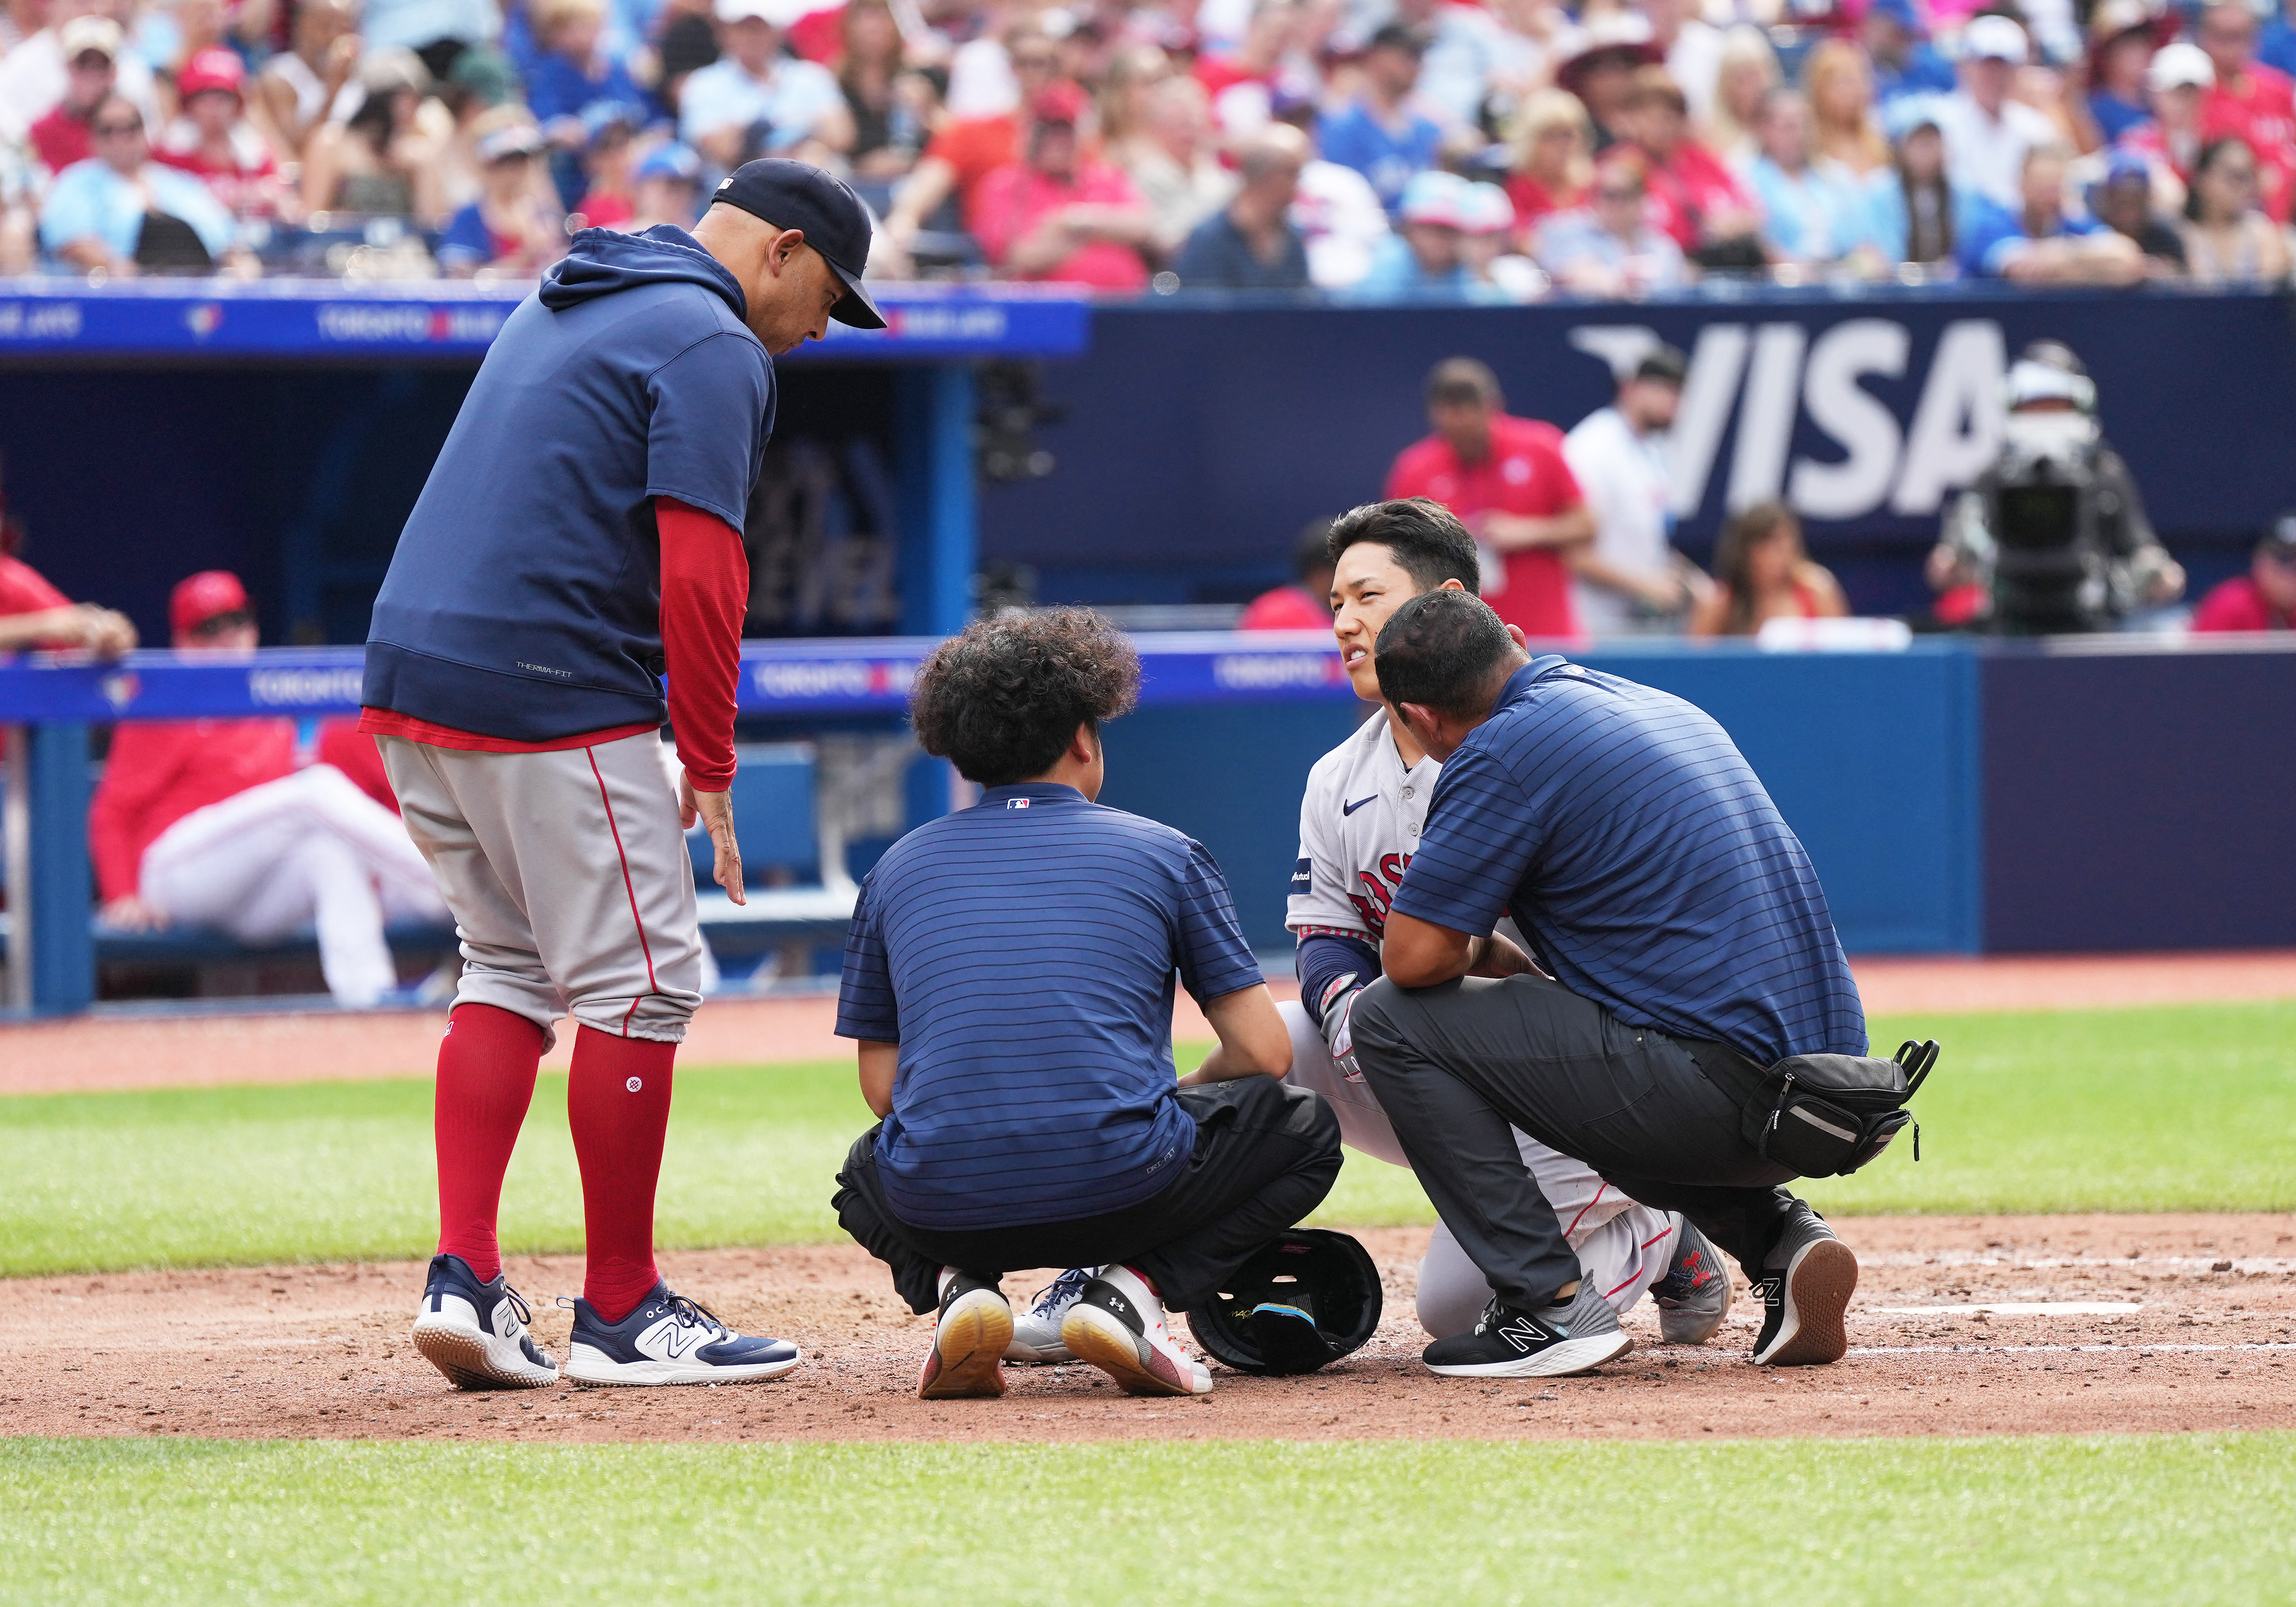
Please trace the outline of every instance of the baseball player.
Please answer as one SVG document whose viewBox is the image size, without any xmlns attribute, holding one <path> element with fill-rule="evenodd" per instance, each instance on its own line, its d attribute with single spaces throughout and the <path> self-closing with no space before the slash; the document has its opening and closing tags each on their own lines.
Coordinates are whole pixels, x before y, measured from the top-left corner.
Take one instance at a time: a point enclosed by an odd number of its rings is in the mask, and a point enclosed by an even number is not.
<svg viewBox="0 0 2296 1607">
<path fill-rule="evenodd" d="M 565 1371 L 578 1384 L 715 1384 L 778 1377 L 801 1360 L 791 1343 L 738 1333 L 661 1280 L 652 1256 L 652 1215 L 677 1045 L 700 999 L 702 948 L 683 827 L 704 821 L 716 847 L 714 878 L 740 904 L 743 881 L 730 808 L 735 697 L 749 568 L 739 529 L 775 417 L 773 357 L 825 333 L 828 321 L 884 326 L 860 282 L 871 240 L 866 211 L 847 186 L 805 163 L 768 159 L 736 169 L 691 233 L 664 225 L 635 235 L 586 229 L 496 339 L 402 536 L 372 618 L 361 727 L 376 737 L 406 823 L 457 921 L 464 964 L 438 1068 L 436 1131 L 441 1227 L 413 1340 L 449 1380 L 465 1388 L 539 1387 L 559 1375 L 528 1332 L 529 1309 L 502 1276 L 496 1222 L 502 1180 L 559 1016 L 576 1019 L 568 1111 L 583 1181 L 587 1265 Z M 664 784 L 659 731 L 667 713 L 685 770 L 675 799 Z"/>
<path fill-rule="evenodd" d="M 1301 1001 L 1279 1005 L 1293 1042 L 1292 1082 L 1324 1095 L 1339 1116 L 1344 1142 L 1360 1152 L 1404 1167 L 1410 1164 L 1385 1115 L 1353 1063 L 1348 1021 L 1356 993 L 1381 974 L 1378 951 L 1388 903 L 1414 849 L 1440 767 L 1381 709 L 1312 768 L 1302 804 L 1300 851 L 1292 880 L 1287 923 L 1298 937 Z M 1727 1269 L 1696 1228 L 1677 1215 L 1647 1209 L 1605 1185 L 1590 1168 L 1517 1132 L 1516 1142 L 1593 1281 L 1621 1312 L 1649 1290 L 1659 1306 L 1662 1338 L 1669 1344 L 1701 1344 L 1718 1329 L 1731 1302 Z M 1381 626 L 1406 598 L 1432 588 L 1475 590 L 1478 562 L 1472 538 L 1448 511 L 1423 498 L 1361 506 L 1334 523 L 1328 541 L 1334 568 L 1335 632 L 1352 685 L 1369 702 L 1380 698 L 1371 652 Z M 1439 1339 L 1472 1327 L 1492 1295 L 1481 1274 L 1439 1220 L 1419 1269 L 1417 1312 L 1428 1333 Z M 1016 1324 L 1011 1360 L 1066 1360 L 1058 1339 L 1062 1313 L 1081 1285 L 1081 1271 L 1063 1275 Z"/>
</svg>

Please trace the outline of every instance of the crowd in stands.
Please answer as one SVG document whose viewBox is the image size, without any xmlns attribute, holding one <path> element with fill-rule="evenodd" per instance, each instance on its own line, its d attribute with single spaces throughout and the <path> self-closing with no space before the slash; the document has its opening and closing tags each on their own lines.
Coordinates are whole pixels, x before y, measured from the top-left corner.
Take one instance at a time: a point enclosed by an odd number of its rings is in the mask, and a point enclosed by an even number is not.
<svg viewBox="0 0 2296 1607">
<path fill-rule="evenodd" d="M 2276 281 L 2288 275 L 2296 175 L 2296 21 L 2234 0 L 1583 0 L 1576 11 L 1545 0 L 7 0 L 0 14 L 0 272 L 304 271 L 529 276 L 556 258 L 574 229 L 688 223 L 720 174 L 759 154 L 801 157 L 849 176 L 881 219 L 873 274 L 1038 279 L 1108 290 L 1312 287 L 1357 297 L 1641 295 L 1711 275 L 2090 283 Z"/>
</svg>

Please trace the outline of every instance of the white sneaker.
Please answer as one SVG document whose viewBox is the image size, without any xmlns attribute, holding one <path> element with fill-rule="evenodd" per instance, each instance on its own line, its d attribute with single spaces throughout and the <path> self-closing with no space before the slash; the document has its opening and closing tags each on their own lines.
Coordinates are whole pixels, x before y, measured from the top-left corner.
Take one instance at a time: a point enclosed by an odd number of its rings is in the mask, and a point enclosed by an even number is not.
<svg viewBox="0 0 2296 1607">
<path fill-rule="evenodd" d="M 1061 1336 L 1073 1356 L 1106 1372 L 1128 1394 L 1150 1396 L 1190 1396 L 1210 1394 L 1214 1383 L 1208 1368 L 1183 1349 L 1168 1332 L 1161 1301 L 1143 1276 L 1126 1266 L 1111 1265 L 1085 1286 L 1063 1319 Z"/>
<path fill-rule="evenodd" d="M 1076 1359 L 1062 1337 L 1063 1319 L 1089 1283 L 1099 1275 L 1099 1267 L 1083 1267 L 1064 1271 L 1052 1284 L 1038 1292 L 1029 1311 L 1014 1320 L 1013 1339 L 1003 1352 L 1005 1362 L 1035 1364 L 1067 1364 Z"/>
<path fill-rule="evenodd" d="M 532 1314 L 524 1301 L 499 1273 L 491 1282 L 480 1282 L 468 1264 L 459 1256 L 439 1254 L 430 1264 L 425 1291 L 410 1334 L 415 1348 L 456 1387 L 470 1390 L 543 1387 L 558 1382 L 558 1370 L 533 1341 L 528 1327 Z"/>
<path fill-rule="evenodd" d="M 566 1376 L 574 1383 L 588 1386 L 651 1386 L 749 1382 L 775 1378 L 795 1368 L 803 1357 L 800 1349 L 788 1341 L 736 1333 L 700 1304 L 672 1292 L 665 1282 L 658 1282 L 653 1290 L 618 1324 L 606 1324 L 585 1298 L 573 1300 L 574 1318 Z"/>
</svg>

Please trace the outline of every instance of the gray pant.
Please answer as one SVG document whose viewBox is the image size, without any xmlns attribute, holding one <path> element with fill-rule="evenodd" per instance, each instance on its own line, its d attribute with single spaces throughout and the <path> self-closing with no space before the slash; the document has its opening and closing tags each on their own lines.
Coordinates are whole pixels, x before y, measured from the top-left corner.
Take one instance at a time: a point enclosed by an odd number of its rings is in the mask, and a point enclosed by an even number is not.
<svg viewBox="0 0 2296 1607">
<path fill-rule="evenodd" d="M 1704 1076 L 1686 1050 L 1662 1032 L 1627 1026 L 1604 1008 L 1543 977 L 1469 979 L 1421 990 L 1402 990 L 1382 978 L 1358 998 L 1352 1021 L 1357 1060 L 1442 1219 L 1508 1306 L 1543 1308 L 1582 1269 L 1534 1175 L 1523 1163 L 1509 1125 L 1592 1168 L 1643 1205 L 1681 1212 L 1755 1277 L 1798 1202 L 1779 1185 L 1796 1174 L 1763 1159 L 1741 1136 L 1739 1106 Z"/>
<path fill-rule="evenodd" d="M 655 734 L 647 733 L 591 747 L 544 753 L 492 753 L 450 750 L 385 735 L 379 745 L 409 834 L 430 865 L 457 926 L 463 967 L 455 1002 L 488 1004 L 531 1020 L 550 1034 L 561 1015 L 619 1037 L 677 1042 L 701 999 L 701 948 L 692 865 Z"/>
</svg>

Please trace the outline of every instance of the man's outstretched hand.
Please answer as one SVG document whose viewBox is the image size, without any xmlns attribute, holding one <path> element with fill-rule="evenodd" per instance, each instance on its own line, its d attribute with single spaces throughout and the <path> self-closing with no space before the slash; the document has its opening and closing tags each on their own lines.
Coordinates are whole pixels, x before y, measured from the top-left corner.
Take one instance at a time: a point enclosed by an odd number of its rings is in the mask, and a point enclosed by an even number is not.
<svg viewBox="0 0 2296 1607">
<path fill-rule="evenodd" d="M 681 772 L 679 784 L 682 826 L 690 829 L 698 819 L 703 823 L 712 840 L 715 854 L 713 878 L 735 906 L 746 905 L 742 861 L 731 810 L 730 791 L 698 791 L 688 775 Z"/>
</svg>

